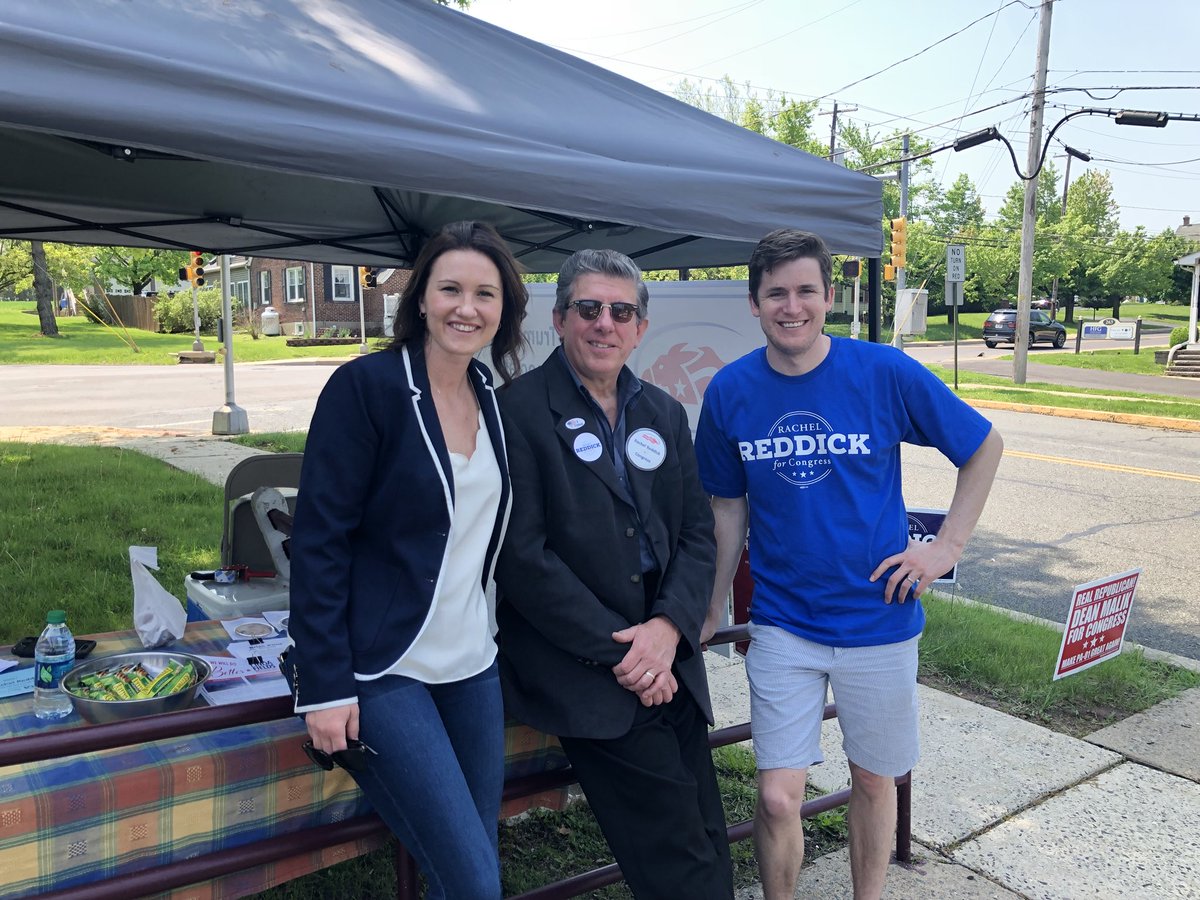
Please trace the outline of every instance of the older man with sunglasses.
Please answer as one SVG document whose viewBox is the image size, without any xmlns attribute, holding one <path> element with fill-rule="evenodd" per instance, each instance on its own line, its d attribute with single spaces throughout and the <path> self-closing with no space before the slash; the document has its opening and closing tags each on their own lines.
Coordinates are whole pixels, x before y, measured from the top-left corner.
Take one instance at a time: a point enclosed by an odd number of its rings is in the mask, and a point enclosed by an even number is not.
<svg viewBox="0 0 1200 900">
<path fill-rule="evenodd" d="M 640 381 L 625 364 L 647 329 L 648 291 L 637 267 L 627 256 L 608 250 L 584 250 L 567 259 L 559 276 L 553 320 L 562 343 L 545 363 L 501 392 L 514 507 L 497 569 L 501 680 L 508 712 L 536 728 L 558 735 L 629 886 L 640 900 L 732 897 L 732 879 L 724 818 L 706 736 L 712 715 L 699 638 L 714 577 L 713 520 L 699 477 L 686 414 L 681 405 L 658 388 Z"/>
</svg>

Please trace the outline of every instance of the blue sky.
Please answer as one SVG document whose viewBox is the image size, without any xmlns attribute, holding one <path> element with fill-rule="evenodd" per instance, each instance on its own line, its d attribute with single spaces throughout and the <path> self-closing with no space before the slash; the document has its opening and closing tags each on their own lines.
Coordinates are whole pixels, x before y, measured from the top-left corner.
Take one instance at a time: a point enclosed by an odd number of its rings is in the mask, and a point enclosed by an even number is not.
<svg viewBox="0 0 1200 900">
<path fill-rule="evenodd" d="M 1023 170 L 1029 129 L 1029 101 L 1019 96 L 1032 90 L 1038 28 L 1036 0 L 909 0 L 590 0 L 474 0 L 469 14 L 578 56 L 670 94 L 681 80 L 718 79 L 725 75 L 761 94 L 773 91 L 804 100 L 820 98 L 820 110 L 858 106 L 858 111 L 839 113 L 883 136 L 894 128 L 910 128 L 939 146 L 960 135 L 994 124 L 1012 143 Z M 1200 60 L 1196 3 L 1183 0 L 1058 0 L 1053 9 L 1047 87 L 1092 89 L 1057 91 L 1047 99 L 1046 128 L 1080 107 L 1145 109 L 1200 114 Z M 1200 122 L 1171 122 L 1163 129 L 1118 126 L 1107 116 L 1073 118 L 1058 131 L 1049 151 L 1061 173 L 1065 165 L 1060 140 L 1094 157 L 1092 164 L 1072 160 L 1072 180 L 1087 167 L 1109 170 L 1124 228 L 1144 225 L 1152 233 L 1180 225 L 1185 214 L 1200 223 Z M 947 185 L 962 171 L 972 176 L 991 218 L 1016 177 L 1007 150 L 996 141 L 959 153 L 947 151 L 934 157 L 933 177 Z M 940 44 L 880 75 L 869 76 L 945 38 Z M 828 135 L 830 116 L 819 116 L 817 132 Z"/>
</svg>

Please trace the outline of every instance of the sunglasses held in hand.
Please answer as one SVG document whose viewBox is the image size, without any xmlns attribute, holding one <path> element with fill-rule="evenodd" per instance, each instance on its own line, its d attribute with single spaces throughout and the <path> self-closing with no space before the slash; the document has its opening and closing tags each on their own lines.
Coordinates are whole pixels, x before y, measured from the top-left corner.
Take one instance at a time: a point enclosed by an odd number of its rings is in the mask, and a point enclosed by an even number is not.
<svg viewBox="0 0 1200 900">
<path fill-rule="evenodd" d="M 311 739 L 302 745 L 302 749 L 312 762 L 326 771 L 332 770 L 335 765 L 352 772 L 362 771 L 366 768 L 368 755 L 379 755 L 375 751 L 363 742 L 356 740 L 348 740 L 346 749 L 330 753 L 316 748 Z"/>
<path fill-rule="evenodd" d="M 598 319 L 605 308 L 609 309 L 612 320 L 617 323 L 625 324 L 633 320 L 637 312 L 637 304 L 618 302 L 608 304 L 595 300 L 578 300 L 568 304 L 576 309 L 581 318 L 588 321 L 593 321 Z"/>
</svg>

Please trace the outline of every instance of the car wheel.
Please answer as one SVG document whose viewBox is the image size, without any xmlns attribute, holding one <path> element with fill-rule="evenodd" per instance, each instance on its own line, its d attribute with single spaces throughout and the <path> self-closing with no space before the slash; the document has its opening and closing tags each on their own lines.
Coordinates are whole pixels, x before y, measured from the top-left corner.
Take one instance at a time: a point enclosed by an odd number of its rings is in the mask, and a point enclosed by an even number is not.
<svg viewBox="0 0 1200 900">
<path fill-rule="evenodd" d="M 1065 332 L 1057 332 L 1055 336 L 1053 344 L 1055 348 L 1062 348 L 1066 342 L 1066 336 Z"/>
<path fill-rule="evenodd" d="M 1035 336 L 1033 331 L 1030 331 L 1028 337 L 1027 346 L 1029 349 L 1033 349 L 1035 342 Z"/>
<path fill-rule="evenodd" d="M 990 349 L 994 349 L 997 345 L 995 341 L 989 340 L 985 340 L 985 346 Z"/>
</svg>

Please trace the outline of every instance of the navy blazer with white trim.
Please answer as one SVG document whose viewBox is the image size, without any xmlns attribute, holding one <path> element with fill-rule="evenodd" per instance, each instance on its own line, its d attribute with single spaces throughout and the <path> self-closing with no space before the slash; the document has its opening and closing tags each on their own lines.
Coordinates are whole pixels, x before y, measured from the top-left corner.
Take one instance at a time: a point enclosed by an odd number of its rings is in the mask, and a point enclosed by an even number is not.
<svg viewBox="0 0 1200 900">
<path fill-rule="evenodd" d="M 429 385 L 422 346 L 407 346 L 399 352 L 381 351 L 339 367 L 319 397 L 306 445 L 293 527 L 288 666 L 298 713 L 347 703 L 357 697 L 356 680 L 379 677 L 400 659 L 420 633 L 438 599 L 454 508 L 452 468 Z M 469 374 L 500 469 L 502 492 L 483 568 L 482 586 L 487 591 L 508 520 L 511 499 L 504 437 L 488 369 L 472 359 Z"/>
</svg>

